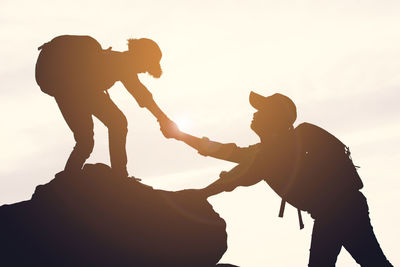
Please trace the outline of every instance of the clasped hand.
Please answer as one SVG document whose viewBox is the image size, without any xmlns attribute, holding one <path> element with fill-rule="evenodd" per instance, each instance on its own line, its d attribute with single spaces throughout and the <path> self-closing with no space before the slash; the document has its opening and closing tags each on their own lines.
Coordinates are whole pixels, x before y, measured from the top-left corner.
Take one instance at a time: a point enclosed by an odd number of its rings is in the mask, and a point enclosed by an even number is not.
<svg viewBox="0 0 400 267">
<path fill-rule="evenodd" d="M 179 139 L 182 133 L 179 129 L 176 123 L 169 119 L 170 118 L 164 118 L 166 119 L 159 120 L 160 128 L 161 131 L 166 138 L 170 138 Z"/>
</svg>

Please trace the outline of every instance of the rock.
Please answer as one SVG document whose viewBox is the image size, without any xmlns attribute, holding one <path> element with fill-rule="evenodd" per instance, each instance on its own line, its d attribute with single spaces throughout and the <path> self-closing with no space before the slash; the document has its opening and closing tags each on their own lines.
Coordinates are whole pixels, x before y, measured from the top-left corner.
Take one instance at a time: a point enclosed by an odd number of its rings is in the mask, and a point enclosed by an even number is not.
<svg viewBox="0 0 400 267">
<path fill-rule="evenodd" d="M 61 173 L 46 185 L 38 186 L 31 200 L 0 207 L 0 256 L 1 266 L 202 266 L 216 266 L 227 248 L 226 222 L 214 211 L 208 201 L 189 191 L 170 192 L 161 190 L 155 190 L 132 179 L 113 177 L 110 168 L 103 164 L 86 164 L 81 174 L 73 176 Z"/>
</svg>

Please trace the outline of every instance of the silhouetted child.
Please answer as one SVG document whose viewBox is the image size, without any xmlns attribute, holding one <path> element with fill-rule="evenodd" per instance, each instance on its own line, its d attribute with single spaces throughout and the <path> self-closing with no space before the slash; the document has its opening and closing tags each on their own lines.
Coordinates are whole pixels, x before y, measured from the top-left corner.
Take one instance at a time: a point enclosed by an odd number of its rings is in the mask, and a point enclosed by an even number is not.
<svg viewBox="0 0 400 267">
<path fill-rule="evenodd" d="M 260 138 L 260 143 L 244 148 L 237 146 L 233 143 L 225 144 L 211 141 L 206 138 L 201 139 L 179 131 L 176 126 L 164 129 L 164 135 L 182 141 L 196 149 L 200 154 L 234 162 L 240 163 L 229 172 L 222 172 L 219 179 L 205 188 L 193 191 L 205 197 L 225 191 L 230 191 L 239 186 L 249 186 L 265 180 L 278 195 L 282 197 L 280 215 L 282 217 L 285 201 L 298 208 L 300 223 L 302 228 L 300 209 L 306 211 L 315 219 L 310 250 L 309 266 L 334 266 L 342 245 L 361 266 L 372 266 L 376 267 L 392 266 L 384 255 L 374 234 L 370 221 L 367 202 L 363 194 L 359 191 L 363 186 L 361 180 L 351 159 L 349 149 L 331 134 L 316 126 L 308 123 L 303 123 L 294 128 L 293 124 L 297 118 L 296 105 L 287 97 L 278 93 L 268 97 L 250 92 L 250 104 L 258 110 L 254 115 L 251 124 L 251 128 Z"/>
<path fill-rule="evenodd" d="M 123 52 L 113 51 L 111 49 L 103 50 L 100 44 L 90 36 L 80 36 L 64 35 L 56 38 L 38 48 L 41 51 L 36 64 L 36 80 L 42 91 L 54 97 L 66 122 L 73 133 L 76 143 L 75 147 L 70 155 L 65 167 L 65 172 L 79 172 L 92 151 L 94 144 L 93 122 L 92 115 L 94 115 L 108 127 L 109 137 L 109 145 L 111 165 L 115 175 L 123 177 L 128 177 L 126 165 L 127 161 L 126 149 L 127 121 L 124 115 L 111 99 L 106 90 L 113 86 L 115 82 L 120 81 L 141 107 L 145 107 L 155 116 L 162 126 L 167 124 L 169 119 L 160 109 L 153 99 L 152 95 L 140 81 L 137 74 L 146 72 L 156 78 L 160 77 L 162 73 L 160 62 L 162 55 L 161 50 L 155 42 L 145 38 L 128 40 L 128 51 Z"/>
</svg>

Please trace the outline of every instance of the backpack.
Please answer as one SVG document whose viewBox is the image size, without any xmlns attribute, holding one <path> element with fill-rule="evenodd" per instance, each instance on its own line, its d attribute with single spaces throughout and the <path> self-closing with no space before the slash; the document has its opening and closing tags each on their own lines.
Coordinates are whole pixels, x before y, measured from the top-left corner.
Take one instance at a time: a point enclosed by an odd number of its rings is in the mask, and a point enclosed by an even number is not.
<svg viewBox="0 0 400 267">
<path fill-rule="evenodd" d="M 297 208 L 301 229 L 303 226 L 300 210 L 307 211 L 311 213 L 329 210 L 341 196 L 358 190 L 362 188 L 363 184 L 355 166 L 352 161 L 349 148 L 334 136 L 325 130 L 315 125 L 308 123 L 301 123 L 295 130 L 296 157 L 298 160 L 297 169 L 294 174 L 294 179 L 290 179 L 290 185 L 285 192 L 281 192 L 282 201 L 279 216 L 282 217 L 286 201 Z"/>
<path fill-rule="evenodd" d="M 56 37 L 49 42 L 44 44 L 37 49 L 41 51 L 36 64 L 35 73 L 36 82 L 44 93 L 54 96 L 60 90 L 68 90 L 78 90 L 79 88 L 91 86 L 96 78 L 94 70 L 97 66 L 101 65 L 101 56 L 103 51 L 101 45 L 93 38 L 89 36 L 84 36 L 64 35 Z"/>
</svg>

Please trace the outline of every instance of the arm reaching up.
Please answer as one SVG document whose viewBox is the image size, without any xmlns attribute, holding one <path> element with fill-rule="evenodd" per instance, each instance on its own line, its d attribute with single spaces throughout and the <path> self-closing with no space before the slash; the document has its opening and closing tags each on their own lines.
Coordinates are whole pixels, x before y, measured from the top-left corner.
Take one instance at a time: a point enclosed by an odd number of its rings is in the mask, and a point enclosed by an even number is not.
<svg viewBox="0 0 400 267">
<path fill-rule="evenodd" d="M 255 184 L 262 180 L 264 176 L 262 172 L 265 162 L 257 155 L 262 145 L 259 143 L 245 148 L 239 147 L 233 143 L 229 143 L 225 144 L 209 140 L 209 139 L 205 137 L 201 138 L 188 134 L 179 130 L 175 123 L 171 122 L 172 127 L 166 127 L 161 129 L 164 135 L 168 138 L 174 138 L 183 142 L 197 150 L 199 154 L 238 163 L 238 165 L 228 172 L 221 172 L 219 179 L 203 189 L 195 190 L 189 190 L 188 193 L 192 193 L 206 198 L 213 195 L 226 191 L 231 191 L 239 186 L 250 186 Z"/>
<path fill-rule="evenodd" d="M 177 140 L 182 141 L 198 151 L 198 153 L 204 156 L 208 156 L 237 163 L 239 163 L 247 157 L 253 146 L 248 147 L 244 148 L 240 147 L 233 143 L 222 143 L 210 140 L 206 137 L 200 138 L 186 133 L 179 130 L 179 129 L 175 123 L 169 120 L 169 124 L 161 129 L 165 137 L 169 138 L 173 138 Z"/>
<path fill-rule="evenodd" d="M 218 194 L 222 192 L 229 192 L 240 186 L 250 186 L 256 184 L 265 178 L 267 171 L 263 168 L 266 164 L 262 156 L 257 153 L 261 147 L 257 144 L 248 150 L 247 157 L 244 159 L 236 166 L 229 171 L 222 171 L 219 176 L 219 179 L 215 181 L 211 184 L 204 188 L 200 189 L 191 189 L 185 190 L 184 189 L 185 193 L 195 195 L 201 198 L 207 198 L 214 195 Z"/>
<path fill-rule="evenodd" d="M 264 170 L 260 167 L 264 164 L 262 159 L 258 157 L 256 152 L 252 151 L 251 153 L 247 153 L 247 157 L 243 161 L 228 172 L 224 171 L 220 173 L 219 179 L 214 182 L 208 186 L 200 190 L 203 196 L 207 197 L 218 194 L 222 192 L 229 192 L 233 190 L 239 186 L 250 186 L 256 184 L 262 180 L 264 176 L 263 171 Z"/>
</svg>

